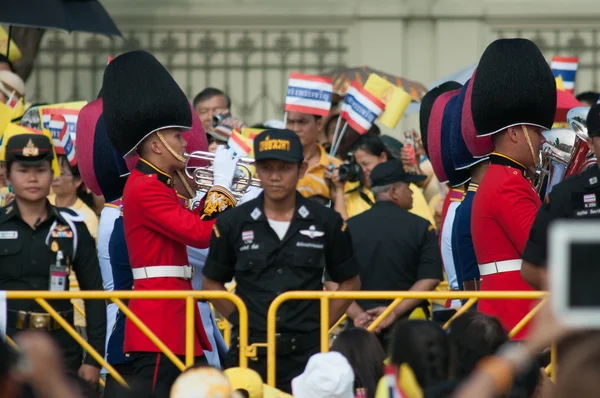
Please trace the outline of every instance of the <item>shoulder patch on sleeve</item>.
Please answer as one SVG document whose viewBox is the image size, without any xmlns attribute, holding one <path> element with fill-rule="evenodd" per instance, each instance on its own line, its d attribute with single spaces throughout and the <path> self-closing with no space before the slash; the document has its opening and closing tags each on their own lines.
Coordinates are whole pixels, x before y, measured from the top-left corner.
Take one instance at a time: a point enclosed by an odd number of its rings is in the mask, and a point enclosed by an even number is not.
<svg viewBox="0 0 600 398">
<path fill-rule="evenodd" d="M 220 232 L 216 224 L 216 222 L 213 226 L 213 230 L 216 238 L 220 238 L 221 236 Z"/>
</svg>

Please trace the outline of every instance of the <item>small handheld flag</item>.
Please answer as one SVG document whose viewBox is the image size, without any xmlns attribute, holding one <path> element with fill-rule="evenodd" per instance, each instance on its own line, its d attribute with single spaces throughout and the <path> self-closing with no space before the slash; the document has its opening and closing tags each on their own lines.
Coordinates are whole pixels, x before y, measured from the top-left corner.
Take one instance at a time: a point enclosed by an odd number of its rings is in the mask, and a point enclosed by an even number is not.
<svg viewBox="0 0 600 398">
<path fill-rule="evenodd" d="M 61 154 L 66 155 L 70 165 L 73 166 L 76 164 L 75 153 L 75 148 L 71 139 L 71 137 L 68 131 L 68 124 L 64 116 L 49 109 L 42 110 L 43 118 L 43 128 L 49 130 L 52 135 L 53 144 L 57 154 Z"/>
<path fill-rule="evenodd" d="M 401 88 L 389 82 L 376 74 L 371 74 L 365 83 L 364 88 L 371 93 L 385 104 L 385 111 L 380 115 L 379 120 L 383 125 L 389 128 L 395 128 L 397 124 L 403 115 L 408 105 L 412 102 L 412 96 Z"/>
<path fill-rule="evenodd" d="M 340 116 L 357 132 L 362 135 L 366 133 L 371 127 L 377 118 L 384 110 L 385 104 L 357 83 L 354 80 L 350 85 L 346 94 L 341 110 Z"/>
<path fill-rule="evenodd" d="M 291 72 L 288 85 L 284 111 L 289 112 L 298 112 L 320 116 L 328 116 L 331 106 L 333 87 L 332 79 L 327 77 L 311 75 L 294 72 Z"/>
<path fill-rule="evenodd" d="M 573 93 L 574 91 L 576 74 L 578 66 L 578 57 L 565 57 L 553 56 L 551 63 L 551 68 L 553 73 L 555 77 L 561 77 L 564 89 L 568 92 Z"/>
<path fill-rule="evenodd" d="M 231 135 L 228 140 L 227 144 L 229 148 L 233 149 L 236 155 L 240 157 L 254 157 L 253 148 L 253 139 L 248 138 L 243 136 L 238 130 L 234 129 Z"/>
</svg>

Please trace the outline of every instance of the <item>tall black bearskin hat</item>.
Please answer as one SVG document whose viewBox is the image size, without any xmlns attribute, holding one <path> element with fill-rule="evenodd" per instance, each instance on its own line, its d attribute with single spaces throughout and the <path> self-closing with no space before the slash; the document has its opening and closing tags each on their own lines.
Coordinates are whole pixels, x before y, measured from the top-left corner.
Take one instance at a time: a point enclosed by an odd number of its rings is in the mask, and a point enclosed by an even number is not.
<svg viewBox="0 0 600 398">
<path fill-rule="evenodd" d="M 487 47 L 479 62 L 473 84 L 471 106 L 473 119 L 478 136 L 486 136 L 500 132 L 511 126 L 524 125 L 531 125 L 550 130 L 554 121 L 556 110 L 557 99 L 555 78 L 546 60 L 539 49 L 531 40 L 517 38 L 496 40 Z"/>
<path fill-rule="evenodd" d="M 192 125 L 192 115 L 188 100 L 183 92 L 169 73 L 154 56 L 147 52 L 138 50 L 123 54 L 112 60 L 105 70 L 102 89 L 104 104 L 104 109 L 103 113 L 108 137 L 116 150 L 123 156 L 131 154 L 146 137 L 155 132 L 168 128 L 178 128 L 184 131 L 190 130 Z"/>
</svg>

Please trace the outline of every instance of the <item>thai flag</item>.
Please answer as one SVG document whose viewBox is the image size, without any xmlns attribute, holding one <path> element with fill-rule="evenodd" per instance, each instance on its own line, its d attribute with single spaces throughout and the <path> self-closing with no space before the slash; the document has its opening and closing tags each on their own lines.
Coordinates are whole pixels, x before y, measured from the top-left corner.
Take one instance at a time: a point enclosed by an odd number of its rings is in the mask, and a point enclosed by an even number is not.
<svg viewBox="0 0 600 398">
<path fill-rule="evenodd" d="M 578 57 L 562 57 L 556 56 L 552 58 L 551 67 L 553 73 L 555 77 L 561 76 L 562 78 L 565 91 L 572 93 L 574 92 L 576 72 L 578 67 Z"/>
<path fill-rule="evenodd" d="M 364 134 L 369 130 L 376 119 L 383 111 L 385 107 L 384 103 L 366 90 L 357 83 L 353 81 L 350 85 L 346 94 L 341 110 L 340 116 L 356 131 L 360 134 Z"/>
<path fill-rule="evenodd" d="M 286 112 L 297 112 L 321 116 L 327 116 L 331 107 L 333 84 L 331 78 L 292 72 L 290 76 L 284 108 Z"/>
<path fill-rule="evenodd" d="M 70 165 L 72 166 L 76 165 L 75 148 L 68 130 L 68 123 L 63 115 L 60 114 L 51 109 L 42 109 L 43 117 L 43 127 L 51 132 L 56 153 L 66 155 Z"/>
</svg>

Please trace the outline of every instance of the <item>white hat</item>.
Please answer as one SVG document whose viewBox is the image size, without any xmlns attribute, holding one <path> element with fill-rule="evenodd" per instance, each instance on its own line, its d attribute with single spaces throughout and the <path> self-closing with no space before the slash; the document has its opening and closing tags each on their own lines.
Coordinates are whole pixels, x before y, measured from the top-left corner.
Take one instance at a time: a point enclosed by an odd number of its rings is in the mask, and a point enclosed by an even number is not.
<svg viewBox="0 0 600 398">
<path fill-rule="evenodd" d="M 25 85 L 22 79 L 16 74 L 10 71 L 2 70 L 0 73 L 0 90 L 5 96 L 10 97 L 13 91 L 21 97 L 23 97 L 25 92 Z"/>
<path fill-rule="evenodd" d="M 292 390 L 294 398 L 354 398 L 354 373 L 352 368 L 346 358 L 341 354 L 337 352 L 315 354 L 310 358 L 304 372 L 292 380 Z"/>
<path fill-rule="evenodd" d="M 231 398 L 231 390 L 229 382 L 226 376 L 218 370 L 210 367 L 199 367 L 190 369 L 181 374 L 175 381 L 170 392 L 170 398 Z"/>
</svg>

